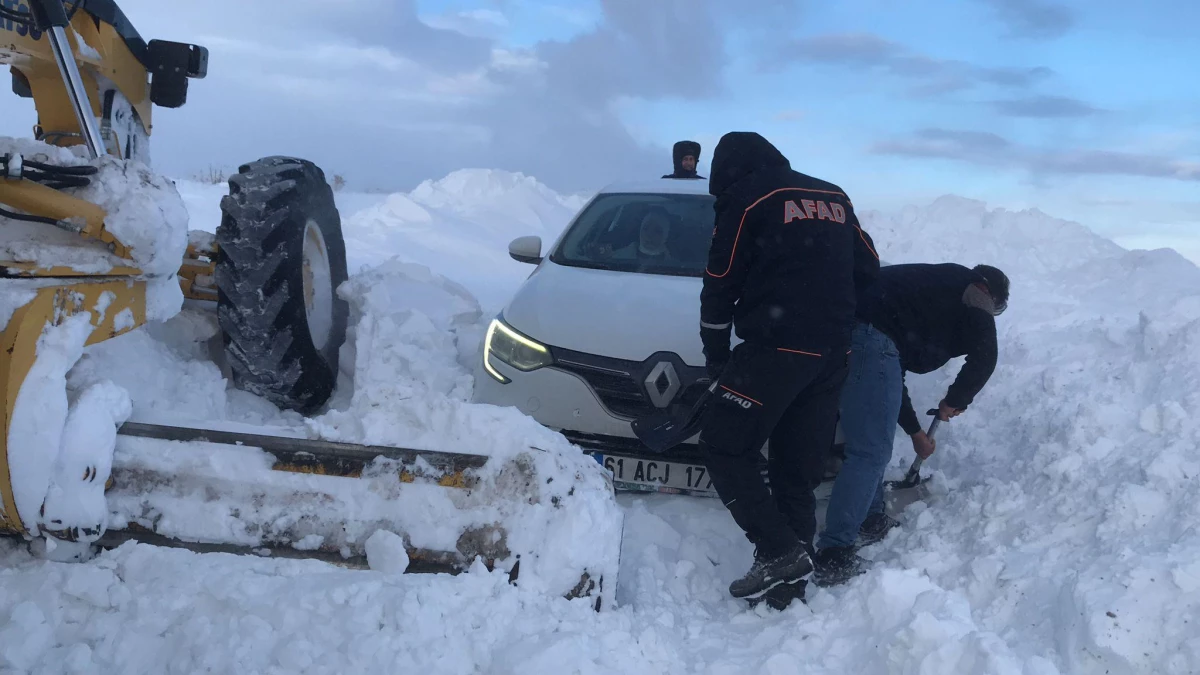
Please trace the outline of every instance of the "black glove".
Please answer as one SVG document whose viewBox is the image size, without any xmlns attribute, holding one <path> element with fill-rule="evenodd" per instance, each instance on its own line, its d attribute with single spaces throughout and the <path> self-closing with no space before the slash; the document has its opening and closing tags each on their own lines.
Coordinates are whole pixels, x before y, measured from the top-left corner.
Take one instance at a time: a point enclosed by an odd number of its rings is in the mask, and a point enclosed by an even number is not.
<svg viewBox="0 0 1200 675">
<path fill-rule="evenodd" d="M 704 347 L 703 352 L 706 358 L 706 368 L 710 378 L 716 380 L 730 360 L 730 328 L 714 329 L 701 326 L 701 336 Z"/>
<path fill-rule="evenodd" d="M 728 358 L 721 360 L 714 360 L 710 359 L 706 361 L 706 368 L 710 379 L 716 381 L 728 364 Z"/>
</svg>

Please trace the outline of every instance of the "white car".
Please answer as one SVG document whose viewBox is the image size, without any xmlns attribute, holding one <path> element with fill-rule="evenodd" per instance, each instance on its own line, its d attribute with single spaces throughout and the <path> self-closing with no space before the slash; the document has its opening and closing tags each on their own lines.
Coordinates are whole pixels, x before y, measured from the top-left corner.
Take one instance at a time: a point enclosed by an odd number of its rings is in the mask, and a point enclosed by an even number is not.
<svg viewBox="0 0 1200 675">
<path fill-rule="evenodd" d="M 509 245 L 513 259 L 537 266 L 489 327 L 477 363 L 475 401 L 517 408 L 542 424 L 559 431 L 612 471 L 617 489 L 672 492 L 716 496 L 693 439 L 661 455 L 653 454 L 634 437 L 630 424 L 633 419 L 671 406 L 690 407 L 709 384 L 699 331 L 700 294 L 714 222 L 713 197 L 707 193 L 708 180 L 656 179 L 608 185 L 584 206 L 544 255 L 540 237 L 519 237 Z"/>
</svg>

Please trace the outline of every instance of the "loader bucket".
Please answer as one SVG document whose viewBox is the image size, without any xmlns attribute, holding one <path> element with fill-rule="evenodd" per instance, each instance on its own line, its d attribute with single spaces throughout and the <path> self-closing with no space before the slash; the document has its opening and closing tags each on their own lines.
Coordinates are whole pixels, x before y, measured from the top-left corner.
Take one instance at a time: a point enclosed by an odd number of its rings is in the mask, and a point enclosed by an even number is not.
<svg viewBox="0 0 1200 675">
<path fill-rule="evenodd" d="M 591 597 L 598 609 L 613 589 L 621 532 L 596 532 L 592 549 L 571 551 L 572 569 L 540 560 L 548 531 L 577 519 L 593 520 L 595 485 L 587 485 L 589 477 L 577 476 L 575 485 L 539 475 L 539 468 L 554 462 L 554 454 L 535 449 L 505 460 L 471 454 L 340 443 L 315 439 L 127 422 L 121 429 L 114 460 L 112 489 L 108 493 L 110 529 L 100 544 L 112 547 L 130 539 L 197 550 L 318 559 L 345 566 L 372 567 L 370 539 L 379 530 L 401 536 L 409 562 L 406 571 L 459 573 L 479 560 L 489 569 L 505 569 L 516 584 L 536 586 L 570 598 Z"/>
</svg>

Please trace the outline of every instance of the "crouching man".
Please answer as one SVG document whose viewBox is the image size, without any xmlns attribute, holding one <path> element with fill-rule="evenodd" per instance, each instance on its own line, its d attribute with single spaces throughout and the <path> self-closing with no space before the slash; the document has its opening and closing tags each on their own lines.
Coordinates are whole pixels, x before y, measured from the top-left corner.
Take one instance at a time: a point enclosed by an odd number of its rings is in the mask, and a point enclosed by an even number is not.
<svg viewBox="0 0 1200 675">
<path fill-rule="evenodd" d="M 944 421 L 965 411 L 992 375 L 997 361 L 996 317 L 1006 309 L 1010 281 L 999 269 L 981 264 L 972 269 L 953 263 L 893 265 L 881 268 L 876 283 L 861 297 L 856 313 L 859 320 L 853 334 L 848 378 L 842 391 L 841 416 L 846 456 L 834 484 L 816 554 L 814 580 L 819 585 L 839 584 L 864 571 L 864 561 L 855 554 L 856 544 L 865 545 L 880 540 L 896 522 L 885 513 L 882 479 L 891 456 L 896 422 L 909 435 L 916 455 L 927 459 L 935 450 L 934 442 L 924 432 L 909 397 L 904 378 L 906 372 L 924 374 L 939 369 L 952 358 L 965 355 L 965 363 L 939 405 L 938 416 Z"/>
<path fill-rule="evenodd" d="M 861 230 L 848 196 L 836 185 L 793 171 L 786 157 L 757 133 L 733 132 L 722 137 L 713 154 L 709 192 L 715 196 L 716 219 L 701 296 L 701 334 L 709 374 L 719 382 L 701 429 L 699 444 L 718 495 L 755 548 L 755 562 L 747 574 L 730 585 L 729 593 L 736 598 L 758 599 L 782 584 L 783 606 L 802 593 L 813 567 L 810 556 L 816 526 L 814 490 L 822 480 L 826 455 L 834 439 L 858 290 L 867 287 L 880 267 L 869 237 Z M 769 492 L 758 469 L 761 447 L 769 440 Z M 732 326 L 743 341 L 730 351 Z M 780 595 L 766 598 L 774 607 Z"/>
</svg>

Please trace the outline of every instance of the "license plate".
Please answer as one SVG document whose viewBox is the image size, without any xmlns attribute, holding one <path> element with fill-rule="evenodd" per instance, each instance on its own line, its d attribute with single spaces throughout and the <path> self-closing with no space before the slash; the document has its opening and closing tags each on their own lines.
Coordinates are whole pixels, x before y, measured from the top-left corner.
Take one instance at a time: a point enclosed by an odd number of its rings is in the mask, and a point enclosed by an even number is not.
<svg viewBox="0 0 1200 675">
<path fill-rule="evenodd" d="M 702 465 L 621 456 L 601 455 L 599 459 L 601 464 L 613 474 L 615 487 L 624 490 L 656 492 L 685 493 L 703 496 L 717 496 L 706 467 Z"/>
</svg>

